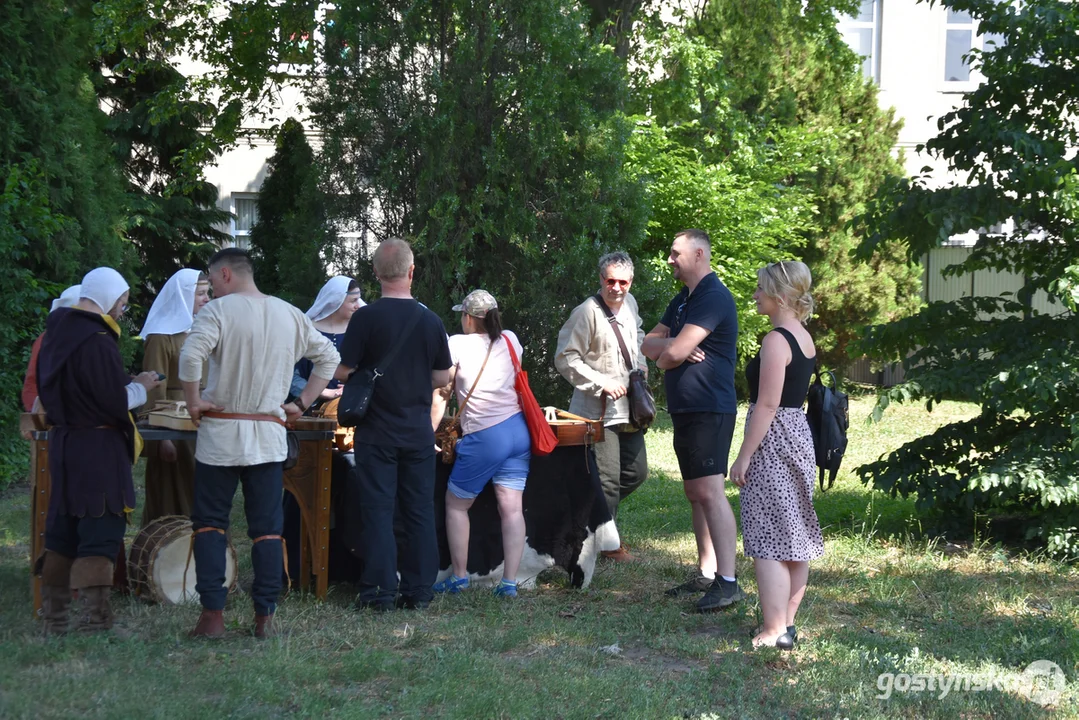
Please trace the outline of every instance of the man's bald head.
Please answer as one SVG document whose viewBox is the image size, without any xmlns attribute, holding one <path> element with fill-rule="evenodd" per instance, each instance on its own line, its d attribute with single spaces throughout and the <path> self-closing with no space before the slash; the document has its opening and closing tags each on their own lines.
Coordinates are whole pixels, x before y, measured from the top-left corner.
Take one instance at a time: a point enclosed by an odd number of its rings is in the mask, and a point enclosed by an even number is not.
<svg viewBox="0 0 1079 720">
<path fill-rule="evenodd" d="M 405 240 L 398 238 L 389 238 L 381 243 L 376 249 L 372 258 L 373 266 L 376 275 L 381 282 L 392 282 L 407 277 L 410 269 L 414 263 L 414 255 L 409 245 Z"/>
</svg>

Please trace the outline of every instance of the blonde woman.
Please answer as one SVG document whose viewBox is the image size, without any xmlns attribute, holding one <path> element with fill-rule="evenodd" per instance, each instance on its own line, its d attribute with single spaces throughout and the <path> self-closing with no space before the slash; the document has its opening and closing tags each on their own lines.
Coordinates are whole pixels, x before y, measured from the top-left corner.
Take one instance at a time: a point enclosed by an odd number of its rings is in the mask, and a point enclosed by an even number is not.
<svg viewBox="0 0 1079 720">
<path fill-rule="evenodd" d="M 752 645 L 791 649 L 796 639 L 795 616 L 806 590 L 809 561 L 823 555 L 823 537 L 813 506 L 815 458 L 811 433 L 802 408 L 817 359 L 813 339 L 803 325 L 813 310 L 810 270 L 799 261 L 775 262 L 758 271 L 758 287 L 753 296 L 758 313 L 769 317 L 774 329 L 763 338 L 760 352 L 745 368 L 751 394 L 744 439 L 737 457 L 730 470 L 730 479 L 740 487 L 743 552 L 754 560 L 763 624 Z"/>
</svg>

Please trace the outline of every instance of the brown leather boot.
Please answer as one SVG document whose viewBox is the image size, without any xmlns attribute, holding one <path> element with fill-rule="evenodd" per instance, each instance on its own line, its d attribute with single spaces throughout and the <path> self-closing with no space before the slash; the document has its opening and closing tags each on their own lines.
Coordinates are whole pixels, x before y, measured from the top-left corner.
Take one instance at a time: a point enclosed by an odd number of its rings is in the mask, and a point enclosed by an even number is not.
<svg viewBox="0 0 1079 720">
<path fill-rule="evenodd" d="M 72 597 L 70 582 L 71 569 L 75 559 L 46 549 L 35 565 L 35 572 L 41 579 L 42 604 L 45 635 L 63 635 L 68 631 L 69 613 Z"/>
<path fill-rule="evenodd" d="M 84 633 L 91 633 L 107 631 L 113 627 L 113 614 L 110 603 L 110 598 L 113 582 L 114 564 L 111 558 L 93 556 L 77 558 L 71 567 L 71 587 L 79 592 L 79 599 L 82 612 L 77 630 Z"/>
<path fill-rule="evenodd" d="M 226 633 L 222 610 L 209 610 L 204 608 L 194 629 L 189 632 L 188 636 L 192 638 L 203 638 L 218 639 L 224 637 Z"/>
<path fill-rule="evenodd" d="M 603 551 L 602 556 L 616 562 L 633 562 L 638 560 L 638 558 L 629 552 L 627 547 L 624 543 L 620 545 L 619 550 L 611 551 Z"/>
<path fill-rule="evenodd" d="M 255 621 L 254 636 L 259 639 L 264 639 L 276 636 L 276 629 L 273 623 L 274 614 L 263 615 L 255 614 Z"/>
</svg>

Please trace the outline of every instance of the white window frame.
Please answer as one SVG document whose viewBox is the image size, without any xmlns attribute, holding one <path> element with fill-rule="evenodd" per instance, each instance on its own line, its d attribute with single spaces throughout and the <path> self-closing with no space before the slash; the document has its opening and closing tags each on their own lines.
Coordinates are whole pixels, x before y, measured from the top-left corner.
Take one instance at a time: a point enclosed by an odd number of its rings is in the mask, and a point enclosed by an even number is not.
<svg viewBox="0 0 1079 720">
<path fill-rule="evenodd" d="M 986 37 L 981 31 L 980 22 L 973 17 L 967 22 L 956 22 L 950 21 L 948 15 L 950 9 L 941 7 L 941 30 L 939 44 L 941 50 L 939 66 L 937 70 L 938 78 L 942 92 L 971 92 L 985 81 L 985 76 L 981 73 L 980 68 L 969 67 L 970 76 L 968 80 L 951 81 L 946 78 L 947 50 L 947 36 L 949 30 L 969 30 L 971 34 L 971 49 L 977 49 L 985 52 L 986 48 L 985 42 Z M 1007 2 L 1010 0 L 998 0 L 998 2 Z"/>
<path fill-rule="evenodd" d="M 872 0 L 872 21 L 859 20 L 851 16 L 840 16 L 838 20 L 838 28 L 841 34 L 845 29 L 858 30 L 871 29 L 871 49 L 868 58 L 870 70 L 869 75 L 865 75 L 864 68 L 865 59 L 863 59 L 862 75 L 873 80 L 875 84 L 880 85 L 880 75 L 881 61 L 880 54 L 882 31 L 882 10 L 883 0 Z M 859 57 L 866 58 L 866 56 L 859 55 Z"/>
<path fill-rule="evenodd" d="M 248 200 L 257 201 L 259 196 L 258 193 L 244 192 L 235 192 L 230 194 L 229 209 L 233 216 L 230 220 L 230 231 L 233 246 L 246 250 L 250 249 L 250 234 L 249 230 L 240 230 L 238 229 L 236 220 L 238 216 L 237 209 L 237 200 Z"/>
</svg>

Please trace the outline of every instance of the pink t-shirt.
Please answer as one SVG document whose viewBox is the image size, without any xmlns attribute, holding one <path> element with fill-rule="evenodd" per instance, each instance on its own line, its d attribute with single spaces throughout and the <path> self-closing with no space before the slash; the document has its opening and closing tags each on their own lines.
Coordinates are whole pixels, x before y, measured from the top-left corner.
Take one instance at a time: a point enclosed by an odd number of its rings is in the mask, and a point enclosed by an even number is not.
<svg viewBox="0 0 1079 720">
<path fill-rule="evenodd" d="M 512 342 L 519 359 L 523 356 L 523 349 L 515 334 L 509 331 L 504 331 L 501 338 L 497 340 L 477 386 L 464 411 L 461 421 L 463 433 L 467 435 L 494 426 L 521 411 L 514 384 L 515 370 L 506 345 L 507 341 Z M 458 406 L 464 401 L 483 364 L 491 340 L 485 333 L 449 336 L 449 344 L 452 361 L 457 369 L 455 383 L 455 388 Z"/>
</svg>

